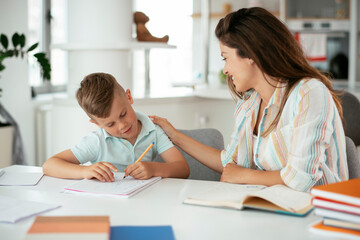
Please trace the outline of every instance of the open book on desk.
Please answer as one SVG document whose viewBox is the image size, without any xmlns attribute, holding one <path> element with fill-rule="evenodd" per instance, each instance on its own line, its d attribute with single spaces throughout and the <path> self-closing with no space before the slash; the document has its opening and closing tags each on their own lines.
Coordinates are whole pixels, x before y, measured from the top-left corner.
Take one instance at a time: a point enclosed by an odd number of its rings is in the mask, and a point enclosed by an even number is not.
<svg viewBox="0 0 360 240">
<path fill-rule="evenodd" d="M 149 179 L 145 180 L 138 180 L 130 176 L 123 178 L 125 173 L 114 173 L 115 182 L 102 182 L 98 180 L 94 179 L 84 179 L 69 186 L 65 188 L 66 192 L 72 192 L 92 194 L 103 195 L 109 195 L 128 198 L 128 197 L 132 196 L 137 193 L 153 184 L 161 179 L 161 177 L 153 177 Z"/>
<path fill-rule="evenodd" d="M 261 185 L 247 185 L 224 183 L 220 182 L 215 184 L 210 188 L 191 196 L 184 200 L 184 203 L 189 204 L 214 207 L 227 208 L 240 210 L 244 208 L 250 208 L 300 216 L 304 216 L 311 211 L 312 207 L 311 202 L 311 195 L 307 193 L 295 191 L 283 185 L 275 185 L 270 187 L 266 187 Z"/>
</svg>

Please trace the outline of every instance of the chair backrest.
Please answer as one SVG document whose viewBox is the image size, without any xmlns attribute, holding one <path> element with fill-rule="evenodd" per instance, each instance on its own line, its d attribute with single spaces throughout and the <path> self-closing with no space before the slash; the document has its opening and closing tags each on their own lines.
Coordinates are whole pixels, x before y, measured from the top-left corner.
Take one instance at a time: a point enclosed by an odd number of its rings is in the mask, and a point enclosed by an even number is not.
<svg viewBox="0 0 360 240">
<path fill-rule="evenodd" d="M 181 132 L 197 141 L 209 146 L 220 150 L 224 150 L 224 141 L 223 136 L 219 130 L 211 128 L 202 128 L 204 129 L 184 130 L 178 130 Z M 211 169 L 199 162 L 183 151 L 179 148 L 178 148 L 188 163 L 190 168 L 190 174 L 189 179 L 220 181 L 221 174 Z M 164 162 L 159 155 L 153 161 L 160 162 Z"/>
<path fill-rule="evenodd" d="M 343 113 L 344 119 L 345 135 L 351 138 L 355 144 L 356 146 L 360 146 L 360 123 L 359 125 L 360 119 L 360 102 L 358 98 L 352 94 L 348 92 L 345 91 L 344 93 L 345 94 L 340 97 L 342 101 Z"/>
<path fill-rule="evenodd" d="M 347 158 L 349 173 L 349 179 L 360 178 L 360 159 L 359 154 L 355 145 L 351 138 L 347 137 L 346 138 L 346 150 Z"/>
</svg>

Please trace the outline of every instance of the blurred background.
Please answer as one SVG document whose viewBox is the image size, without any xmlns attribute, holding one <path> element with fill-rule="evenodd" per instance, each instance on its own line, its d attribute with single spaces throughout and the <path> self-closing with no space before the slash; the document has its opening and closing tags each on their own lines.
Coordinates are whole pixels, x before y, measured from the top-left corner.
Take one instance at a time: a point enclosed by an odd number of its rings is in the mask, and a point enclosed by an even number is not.
<svg viewBox="0 0 360 240">
<path fill-rule="evenodd" d="M 10 39 L 15 32 L 25 35 L 27 48 L 38 41 L 37 51 L 45 52 L 50 59 L 51 67 L 51 80 L 44 80 L 39 66 L 32 54 L 24 57 L 27 59 L 11 58 L 2 61 L 6 68 L 0 72 L 1 104 L 17 123 L 21 138 L 24 157 L 23 164 L 40 165 L 50 156 L 65 149 L 69 148 L 89 132 L 96 129 L 88 120 L 74 98 L 76 90 L 84 76 L 93 72 L 107 72 L 112 74 L 124 88 L 129 88 L 135 98 L 134 109 L 149 114 L 155 114 L 168 118 L 175 127 L 184 129 L 205 128 L 218 128 L 224 134 L 225 144 L 229 141 L 233 123 L 232 115 L 235 104 L 220 73 L 223 67 L 217 40 L 214 34 L 215 27 L 219 20 L 228 13 L 244 7 L 260 6 L 266 8 L 286 24 L 303 47 L 308 59 L 313 65 L 321 70 L 332 74 L 335 87 L 339 89 L 345 89 L 360 98 L 359 15 L 359 3 L 354 0 L 166 0 L 0 0 L 0 31 Z M 0 168 L 15 163 L 12 157 L 14 133 L 14 124 L 6 124 L 7 119 L 0 116 L 0 122 L 5 123 L 0 128 Z M 137 42 L 136 37 L 136 27 L 133 20 L 134 11 L 144 12 L 150 19 L 146 26 L 154 37 L 169 35 L 169 43 Z"/>
</svg>

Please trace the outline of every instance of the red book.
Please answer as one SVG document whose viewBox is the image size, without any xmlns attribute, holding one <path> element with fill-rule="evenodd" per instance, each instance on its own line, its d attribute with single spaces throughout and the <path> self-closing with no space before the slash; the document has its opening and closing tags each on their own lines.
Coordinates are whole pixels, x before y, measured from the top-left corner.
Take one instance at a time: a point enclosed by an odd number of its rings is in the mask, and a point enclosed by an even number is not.
<svg viewBox="0 0 360 240">
<path fill-rule="evenodd" d="M 321 216 L 325 218 L 335 219 L 360 224 L 360 216 L 352 214 L 340 212 L 341 211 L 335 211 L 322 208 L 315 208 L 314 213 L 316 215 Z"/>
<path fill-rule="evenodd" d="M 356 178 L 358 179 L 354 179 L 346 181 L 335 183 L 323 185 L 313 187 L 310 192 L 313 196 L 332 200 L 339 202 L 346 203 L 360 207 L 360 178 Z"/>
<path fill-rule="evenodd" d="M 316 197 L 312 199 L 312 204 L 313 206 L 322 208 L 332 210 L 358 215 L 360 216 L 360 207 L 356 205 L 352 204 L 345 203 L 337 201 L 336 201 Z"/>
</svg>

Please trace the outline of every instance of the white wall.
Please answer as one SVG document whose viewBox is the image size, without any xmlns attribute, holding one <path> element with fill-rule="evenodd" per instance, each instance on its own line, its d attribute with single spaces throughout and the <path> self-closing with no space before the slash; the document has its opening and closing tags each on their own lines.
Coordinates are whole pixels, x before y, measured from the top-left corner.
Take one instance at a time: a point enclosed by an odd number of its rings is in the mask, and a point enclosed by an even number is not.
<svg viewBox="0 0 360 240">
<path fill-rule="evenodd" d="M 94 72 L 106 72 L 110 73 L 125 87 L 132 88 L 132 69 L 130 56 L 128 47 L 123 49 L 116 46 L 127 46 L 131 41 L 133 15 L 132 14 L 132 0 L 71 0 L 67 0 L 66 23 L 67 21 L 67 40 L 64 44 L 68 46 L 77 46 L 68 51 L 68 94 L 73 97 L 80 85 L 81 80 L 88 74 Z"/>
<path fill-rule="evenodd" d="M 0 101 L 18 123 L 22 136 L 25 149 L 25 156 L 28 161 L 28 164 L 33 164 L 35 156 L 34 121 L 33 105 L 31 99 L 30 87 L 28 83 L 28 67 L 26 59 L 16 58 L 4 60 L 5 70 L 1 72 L 0 85 L 3 90 L 3 93 Z M 27 36 L 28 28 L 28 17 L 27 0 L 0 0 L 0 29 L 1 33 L 5 33 L 11 42 L 11 37 L 14 32 L 23 33 Z"/>
</svg>

